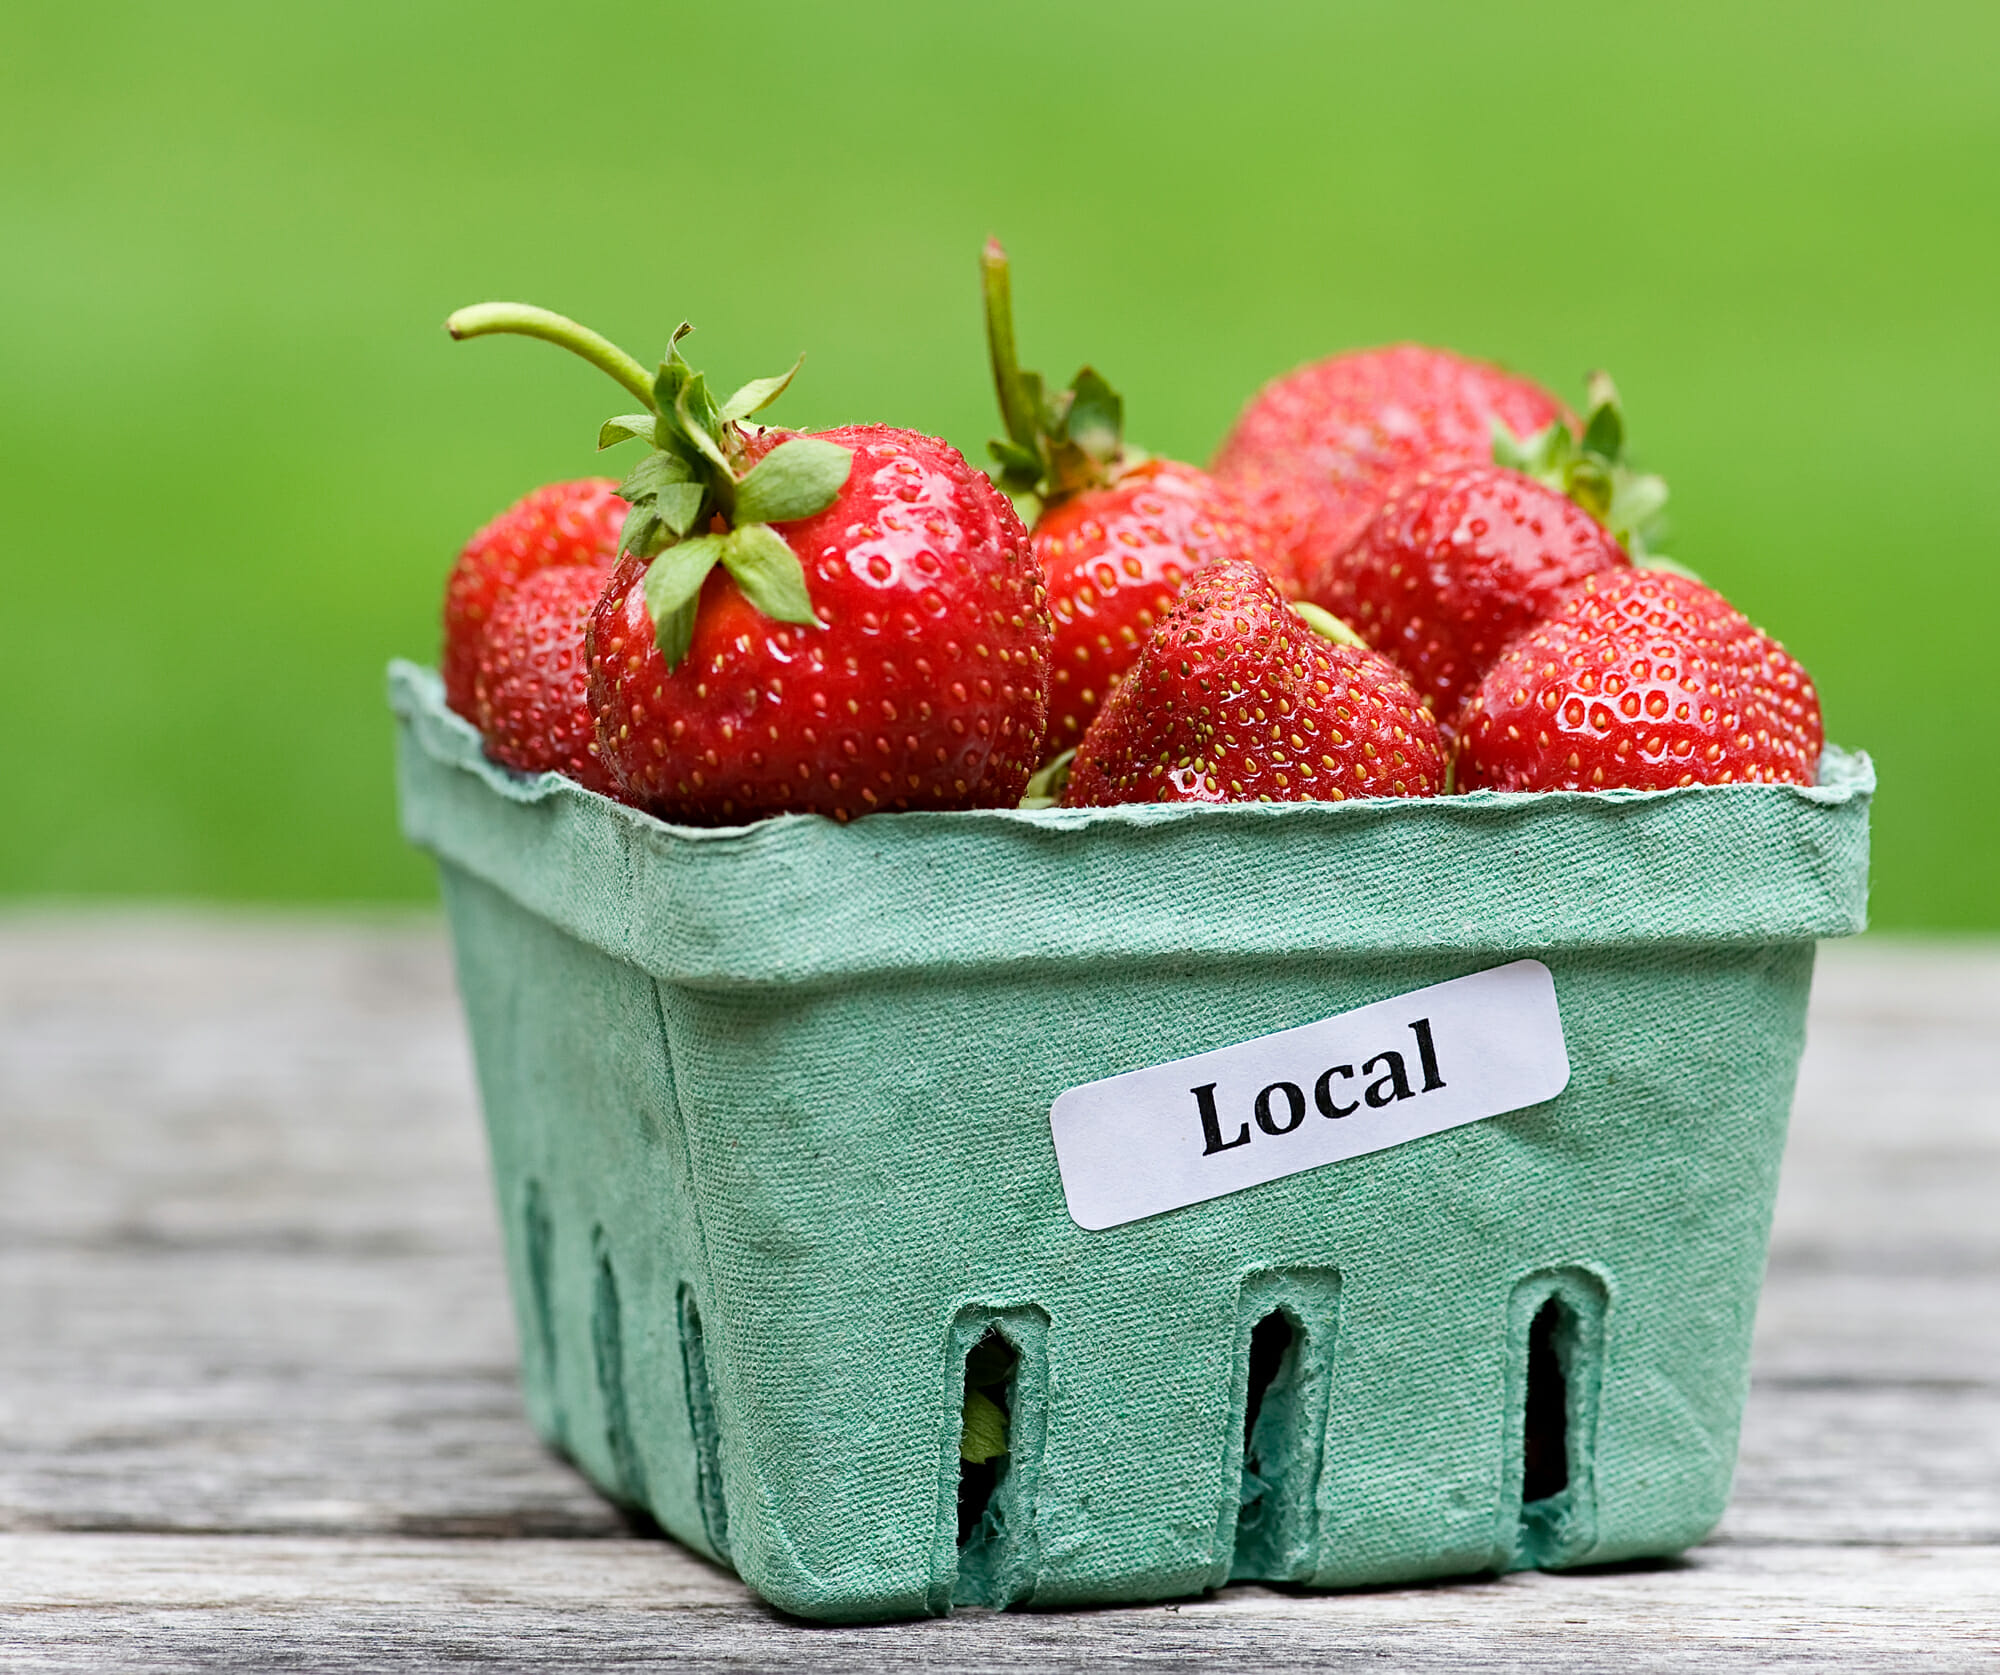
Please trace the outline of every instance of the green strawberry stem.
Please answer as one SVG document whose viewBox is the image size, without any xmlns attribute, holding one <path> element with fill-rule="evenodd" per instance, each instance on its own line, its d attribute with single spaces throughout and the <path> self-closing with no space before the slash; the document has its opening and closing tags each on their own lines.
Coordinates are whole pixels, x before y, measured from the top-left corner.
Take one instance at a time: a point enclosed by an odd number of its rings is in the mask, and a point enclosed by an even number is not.
<svg viewBox="0 0 2000 1675">
<path fill-rule="evenodd" d="M 1007 438 L 989 443 L 1001 486 L 1013 495 L 1038 497 L 1044 506 L 1084 490 L 1106 486 L 1145 457 L 1124 446 L 1122 397 L 1091 367 L 1081 369 L 1066 389 L 1050 394 L 1041 375 L 1021 369 L 1016 349 L 1008 257 L 998 241 L 989 238 L 981 257 L 982 288 L 989 355 Z"/>
<path fill-rule="evenodd" d="M 455 341 L 502 332 L 532 337 L 564 347 L 604 371 L 652 410 L 654 406 L 653 380 L 638 361 L 601 335 L 564 316 L 532 305 L 492 301 L 463 308 L 450 315 L 445 327 Z"/>
<path fill-rule="evenodd" d="M 1038 402 L 1025 384 L 1016 349 L 1009 264 L 1005 250 L 997 239 L 989 239 L 982 252 L 981 263 L 984 310 L 990 360 L 1005 427 L 1010 438 L 1023 449 L 1033 451 L 1039 448 Z"/>
<path fill-rule="evenodd" d="M 613 417 L 599 429 L 599 450 L 633 439 L 650 446 L 617 490 L 629 506 L 618 550 L 649 561 L 641 584 L 659 648 L 670 672 L 689 656 L 703 583 L 720 563 L 753 607 L 772 620 L 820 628 L 798 556 L 774 526 L 820 513 L 837 499 L 852 467 L 852 451 L 813 435 L 787 438 L 751 464 L 740 423 L 779 398 L 800 365 L 777 377 L 753 380 L 719 403 L 679 351 L 689 326 L 677 328 L 656 374 L 591 329 L 550 311 L 527 304 L 487 303 L 458 310 L 446 322 L 454 340 L 499 333 L 533 336 L 568 350 L 606 373 L 645 405 L 646 413 Z"/>
</svg>

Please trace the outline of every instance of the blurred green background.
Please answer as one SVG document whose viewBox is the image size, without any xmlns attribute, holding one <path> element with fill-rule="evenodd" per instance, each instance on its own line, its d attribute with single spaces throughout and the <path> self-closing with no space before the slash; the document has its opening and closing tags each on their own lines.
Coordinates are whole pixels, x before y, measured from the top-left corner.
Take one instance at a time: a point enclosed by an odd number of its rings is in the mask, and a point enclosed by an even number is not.
<svg viewBox="0 0 2000 1675">
<path fill-rule="evenodd" d="M 1593 364 L 1617 373 L 1643 460 L 1673 482 L 1674 551 L 1790 644 L 1820 681 L 1831 735 L 1879 759 L 1875 921 L 1900 928 L 2000 928 L 1988 722 L 2000 570 L 2000 8 L 1990 4 L 1174 4 L 958 6 L 185 4 L 10 8 L 0 25 L 0 765 L 0 894 L 350 900 L 425 897 L 430 876 L 394 833 L 382 662 L 434 654 L 437 599 L 452 554 L 472 528 L 536 482 L 591 471 L 594 425 L 624 399 L 602 378 L 541 344 L 449 344 L 438 324 L 457 303 L 510 296 L 570 311 L 649 357 L 683 316 L 700 327 L 689 353 L 725 385 L 812 356 L 777 417 L 797 425 L 880 418 L 942 433 L 973 453 L 991 431 L 974 262 L 988 232 L 1010 243 L 1025 357 L 1062 378 L 1088 358 L 1122 386 L 1137 441 L 1201 460 L 1261 380 L 1332 349 L 1412 336 L 1507 361 L 1574 397 Z"/>
</svg>

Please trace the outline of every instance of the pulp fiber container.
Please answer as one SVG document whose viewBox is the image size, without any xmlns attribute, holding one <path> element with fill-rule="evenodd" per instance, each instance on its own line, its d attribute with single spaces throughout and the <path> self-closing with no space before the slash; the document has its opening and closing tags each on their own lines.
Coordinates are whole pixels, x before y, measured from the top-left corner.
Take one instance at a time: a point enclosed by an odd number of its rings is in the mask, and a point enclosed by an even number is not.
<svg viewBox="0 0 2000 1675">
<path fill-rule="evenodd" d="M 786 818 L 718 831 L 675 828 L 555 779 L 496 768 L 425 670 L 393 670 L 403 827 L 438 858 L 488 1125 L 532 1420 L 599 1485 L 797 1615 L 858 1621 L 988 1606 L 1167 1599 L 1244 1577 L 1328 1587 L 1672 1553 L 1704 1537 L 1723 1513 L 1733 1466 L 1753 1318 L 1817 939 L 1863 928 L 1870 764 L 1830 746 L 1817 785 L 1254 806 Z M 1529 956 L 1551 972 L 1571 1073 L 1548 1101 L 1098 1232 L 1070 1219 L 1051 1136 L 1051 1102 L 1076 1085 L 1265 1035 Z M 966 1356 L 991 1331 L 1014 1350 L 1009 1451 L 996 1474 L 960 1467 Z"/>
</svg>

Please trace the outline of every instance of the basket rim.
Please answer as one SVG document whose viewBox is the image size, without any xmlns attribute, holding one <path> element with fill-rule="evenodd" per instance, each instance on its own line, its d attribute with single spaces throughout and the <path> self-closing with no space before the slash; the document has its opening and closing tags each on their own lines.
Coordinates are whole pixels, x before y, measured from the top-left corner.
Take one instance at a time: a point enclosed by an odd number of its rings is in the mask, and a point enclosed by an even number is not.
<svg viewBox="0 0 2000 1675">
<path fill-rule="evenodd" d="M 1797 940 L 1856 933 L 1865 926 L 1868 809 L 1876 778 L 1867 754 L 1826 746 L 1817 785 L 1694 786 L 1663 791 L 1479 792 L 1429 799 L 883 813 L 844 823 L 804 813 L 709 829 L 671 824 L 551 773 L 521 774 L 488 760 L 475 728 L 447 708 L 436 673 L 400 659 L 389 666 L 389 701 L 400 722 L 399 787 L 405 836 L 588 941 L 665 979 L 704 986 L 815 981 L 879 972 L 1125 959 L 1460 951 L 1509 954 L 1561 947 Z"/>
</svg>

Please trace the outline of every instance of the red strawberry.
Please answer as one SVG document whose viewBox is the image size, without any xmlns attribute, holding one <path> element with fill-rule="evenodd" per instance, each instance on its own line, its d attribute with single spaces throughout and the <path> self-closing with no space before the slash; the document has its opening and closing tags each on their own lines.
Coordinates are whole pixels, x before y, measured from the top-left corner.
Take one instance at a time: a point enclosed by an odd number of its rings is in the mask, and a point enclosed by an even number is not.
<svg viewBox="0 0 2000 1675">
<path fill-rule="evenodd" d="M 1589 573 L 1629 563 L 1623 549 L 1600 524 L 1558 491 L 1498 465 L 1473 464 L 1407 477 L 1394 486 L 1341 564 L 1352 624 L 1368 643 L 1398 663 L 1449 736 L 1464 698 L 1510 641 L 1549 612 L 1560 593 Z M 1322 603 L 1334 589 L 1314 587 L 1307 595 Z"/>
<path fill-rule="evenodd" d="M 442 671 L 448 705 L 469 720 L 478 720 L 474 683 L 485 628 L 502 598 L 526 577 L 548 567 L 578 565 L 602 569 L 617 551 L 620 524 L 627 510 L 609 479 L 593 478 L 545 485 L 521 499 L 477 532 L 459 555 L 447 585 L 444 616 L 445 634 Z"/>
<path fill-rule="evenodd" d="M 947 442 L 888 426 L 851 426 L 817 435 L 852 452 L 853 466 L 835 503 L 811 517 L 774 526 L 790 548 L 811 565 L 810 593 L 822 627 L 793 626 L 762 615 L 720 566 L 704 582 L 688 657 L 671 671 L 658 646 L 646 596 L 644 560 L 623 560 L 593 619 L 592 701 L 615 768 L 633 797 L 664 816 L 694 822 L 746 820 L 778 812 L 816 812 L 841 818 L 882 809 L 1004 807 L 1017 802 L 1038 759 L 1045 722 L 1050 630 L 1044 589 L 1022 525 L 1005 498 Z M 748 448 L 753 461 L 787 438 L 765 431 Z"/>
<path fill-rule="evenodd" d="M 1496 420 L 1518 433 L 1538 432 L 1565 415 L 1561 402 L 1539 386 L 1500 369 L 1437 349 L 1399 345 L 1343 354 L 1306 366 L 1270 383 L 1250 402 L 1216 455 L 1214 473 L 1235 487 L 1291 560 L 1300 583 L 1353 542 L 1394 478 L 1418 467 L 1442 468 L 1487 460 L 1492 450 L 1490 427 Z M 1320 601 L 1344 616 L 1351 602 L 1337 595 Z"/>
<path fill-rule="evenodd" d="M 1076 754 L 1063 800 L 1073 807 L 1147 801 L 1202 802 L 1341 800 L 1352 797 L 1437 795 L 1444 782 L 1444 755 L 1435 723 L 1395 667 L 1314 607 L 1289 608 L 1273 579 L 1247 560 L 1206 567 L 1191 578 L 1087 733 Z"/>
<path fill-rule="evenodd" d="M 1121 679 L 1156 620 L 1170 605 L 1186 576 L 1207 563 L 1245 557 L 1271 568 L 1278 558 L 1263 527 L 1248 517 L 1234 494 L 1195 466 L 1143 455 L 1122 441 L 1122 400 L 1098 374 L 1085 367 L 1064 391 L 1048 394 L 1039 375 L 1021 371 L 1015 353 L 1007 256 L 997 241 L 989 241 L 982 256 L 987 330 L 995 380 L 1009 437 L 991 444 L 1005 488 L 1039 503 L 1031 538 L 1046 575 L 1054 624 L 1049 727 L 1043 751 L 1050 756 L 1077 744 L 1096 710 Z"/>
<path fill-rule="evenodd" d="M 1816 692 L 1798 663 L 1711 589 L 1666 570 L 1601 570 L 1570 589 L 1551 616 L 1516 641 L 1489 671 L 1461 714 L 1460 789 L 1542 790 L 1653 789 L 1749 781 L 1813 784 L 1824 737 Z"/>
<path fill-rule="evenodd" d="M 561 772 L 595 792 L 618 795 L 601 759 L 587 693 L 585 639 L 588 622 L 612 568 L 606 565 L 563 565 L 535 572 L 506 594 L 495 608 L 483 636 L 477 683 L 478 725 L 490 757 L 522 772 Z"/>
<path fill-rule="evenodd" d="M 600 444 L 638 437 L 654 445 L 619 488 L 630 504 L 621 560 L 594 612 L 589 633 L 590 700 L 607 766 L 631 798 L 664 817 L 697 822 L 746 821 L 786 811 L 843 818 L 880 809 L 959 808 L 1016 804 L 1038 756 L 1045 723 L 1050 629 L 1043 582 L 1018 516 L 985 476 L 942 440 L 885 426 L 856 426 L 809 436 L 747 428 L 741 422 L 779 396 L 791 375 L 754 382 L 719 404 L 673 343 L 656 376 L 573 321 L 517 305 L 490 304 L 452 316 L 454 336 L 513 330 L 570 346 L 619 379 L 648 410 L 606 423 Z"/>
<path fill-rule="evenodd" d="M 1054 629 L 1047 755 L 1071 747 L 1130 666 L 1147 634 L 1170 606 L 1188 575 L 1205 564 L 1240 557 L 1259 561 L 1270 556 L 1270 543 L 1215 480 L 1192 467 L 1165 459 L 1134 465 L 1111 486 L 1079 493 L 1045 507 L 1034 526 L 1031 539 L 1047 578 Z"/>
</svg>

